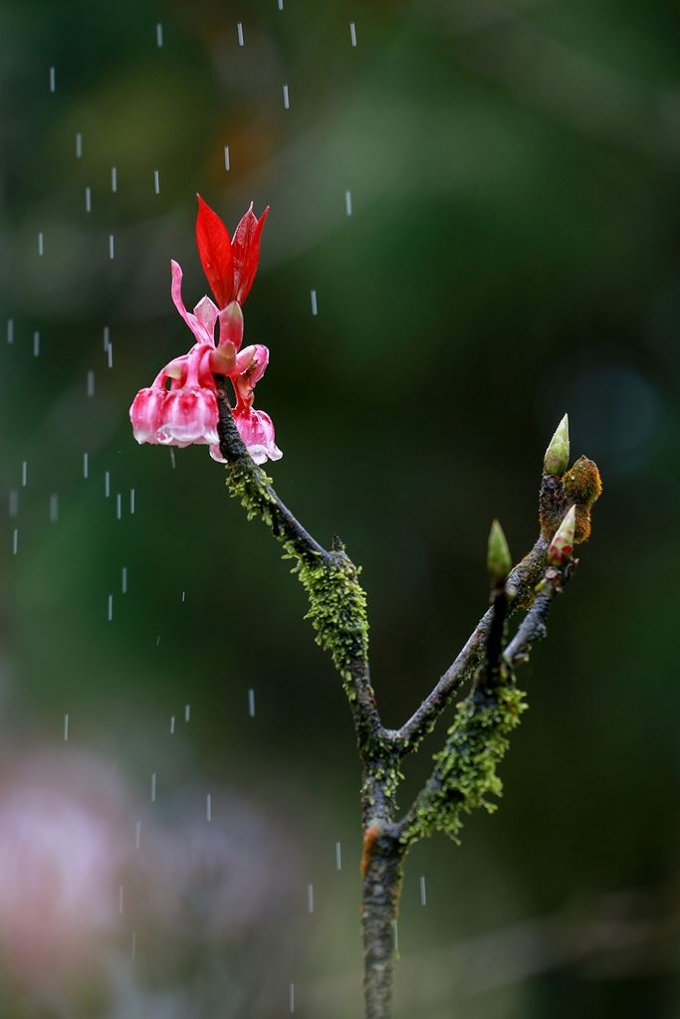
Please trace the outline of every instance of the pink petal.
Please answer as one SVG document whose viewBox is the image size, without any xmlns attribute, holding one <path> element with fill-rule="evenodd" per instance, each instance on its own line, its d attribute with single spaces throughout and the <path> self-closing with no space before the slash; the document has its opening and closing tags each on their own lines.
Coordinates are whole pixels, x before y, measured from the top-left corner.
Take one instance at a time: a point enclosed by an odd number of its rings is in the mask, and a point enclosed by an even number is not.
<svg viewBox="0 0 680 1019">
<path fill-rule="evenodd" d="M 282 451 L 276 446 L 274 425 L 269 415 L 263 411 L 249 409 L 244 412 L 234 411 L 234 420 L 244 443 L 249 453 L 256 464 L 264 464 L 268 459 L 274 461 L 281 459 L 283 455 Z"/>
<path fill-rule="evenodd" d="M 243 314 L 240 307 L 237 302 L 232 301 L 219 313 L 220 329 L 219 340 L 221 344 L 227 341 L 231 341 L 237 350 L 241 347 L 244 330 Z"/>
<path fill-rule="evenodd" d="M 168 395 L 162 387 L 156 386 L 139 390 L 130 408 L 129 413 L 135 439 L 140 443 L 145 443 L 155 444 L 159 441 L 157 437 L 157 431 L 161 422 L 164 403 Z"/>
<path fill-rule="evenodd" d="M 219 314 L 219 310 L 212 300 L 207 296 L 204 296 L 194 308 L 194 315 L 204 327 L 210 338 L 214 339 L 215 324 Z"/>
<path fill-rule="evenodd" d="M 251 402 L 255 385 L 261 380 L 267 367 L 269 359 L 269 351 L 267 347 L 260 344 L 245 347 L 237 356 L 235 370 L 231 377 L 239 400 L 247 403 Z"/>
<path fill-rule="evenodd" d="M 175 445 L 183 448 L 191 444 L 215 444 L 218 440 L 217 430 L 218 410 L 215 394 L 208 389 L 184 387 L 168 393 L 162 411 L 162 419 L 157 434 L 159 443 L 165 445 Z"/>
<path fill-rule="evenodd" d="M 213 337 L 207 331 L 205 327 L 195 315 L 187 312 L 181 296 L 181 286 L 183 274 L 180 265 L 175 261 L 171 259 L 171 294 L 173 302 L 181 316 L 194 335 L 196 342 L 214 344 Z"/>
</svg>

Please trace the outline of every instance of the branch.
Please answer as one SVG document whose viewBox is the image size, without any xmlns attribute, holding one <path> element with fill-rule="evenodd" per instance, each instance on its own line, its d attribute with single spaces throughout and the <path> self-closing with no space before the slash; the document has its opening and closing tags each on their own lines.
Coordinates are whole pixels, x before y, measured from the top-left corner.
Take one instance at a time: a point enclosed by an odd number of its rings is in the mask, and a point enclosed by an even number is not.
<svg viewBox="0 0 680 1019">
<path fill-rule="evenodd" d="M 255 464 L 244 445 L 233 418 L 224 376 L 215 375 L 218 409 L 218 430 L 220 451 L 227 463 L 227 485 L 231 496 L 240 500 L 250 520 L 258 516 L 271 530 L 284 549 L 284 558 L 294 559 L 293 569 L 308 595 L 310 607 L 307 615 L 316 631 L 316 642 L 330 654 L 349 699 L 362 756 L 366 755 L 377 739 L 382 741 L 383 732 L 370 679 L 368 660 L 368 628 L 365 593 L 358 582 L 359 569 L 352 563 L 338 539 L 330 551 L 323 548 L 299 522 L 278 496 L 266 474 Z"/>
<path fill-rule="evenodd" d="M 572 575 L 574 563 L 566 559 L 560 566 L 549 565 L 538 587 L 536 598 L 512 641 L 501 656 L 507 597 L 502 587 L 496 589 L 487 630 L 484 659 L 477 672 L 471 692 L 457 708 L 457 715 L 449 730 L 443 750 L 434 756 L 435 766 L 430 777 L 397 827 L 402 843 L 407 846 L 438 829 L 458 841 L 458 834 L 463 824 L 463 815 L 481 806 L 491 813 L 497 806 L 485 797 L 502 795 L 502 783 L 496 771 L 509 746 L 509 735 L 519 724 L 522 712 L 526 709 L 525 695 L 515 684 L 513 666 L 528 661 L 532 645 L 546 633 L 546 618 L 553 601 Z"/>
<path fill-rule="evenodd" d="M 415 750 L 423 739 L 434 727 L 439 717 L 449 704 L 457 690 L 472 677 L 481 662 L 494 615 L 493 606 L 485 614 L 454 661 L 442 676 L 432 691 L 406 723 L 398 730 L 392 733 L 392 737 L 399 746 L 402 757 Z M 509 608 L 510 615 L 519 607 L 525 607 L 546 566 L 548 541 L 541 535 L 529 553 L 511 572 L 507 582 L 507 589 L 516 592 Z"/>
<path fill-rule="evenodd" d="M 527 613 L 514 637 L 505 650 L 503 658 L 510 668 L 528 662 L 533 645 L 547 634 L 546 619 L 554 598 L 560 594 L 570 579 L 578 564 L 578 560 L 570 560 L 560 569 L 556 567 L 549 567 L 539 588 L 535 601 Z"/>
</svg>

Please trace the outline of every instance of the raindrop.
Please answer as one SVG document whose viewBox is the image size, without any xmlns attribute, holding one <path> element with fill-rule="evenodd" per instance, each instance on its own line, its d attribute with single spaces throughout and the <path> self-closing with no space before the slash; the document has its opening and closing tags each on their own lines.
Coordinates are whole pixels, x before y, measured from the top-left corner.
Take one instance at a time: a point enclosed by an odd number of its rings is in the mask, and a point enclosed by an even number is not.
<svg viewBox="0 0 680 1019">
<path fill-rule="evenodd" d="M 421 875 L 419 879 L 420 891 L 420 899 L 422 907 L 427 905 L 426 881 L 425 877 Z"/>
<path fill-rule="evenodd" d="M 27 487 L 28 469 L 28 465 L 26 460 L 22 464 L 22 472 L 21 481 L 22 487 Z"/>
<path fill-rule="evenodd" d="M 237 25 L 238 43 L 240 47 L 244 47 L 244 39 L 243 26 L 240 21 Z"/>
<path fill-rule="evenodd" d="M 75 140 L 75 146 L 76 158 L 81 159 L 83 151 L 82 144 L 82 133 L 76 133 Z"/>
<path fill-rule="evenodd" d="M 112 165 L 111 172 L 111 189 L 113 193 L 116 193 L 118 189 L 118 172 L 116 167 Z"/>
<path fill-rule="evenodd" d="M 163 27 L 162 23 L 156 23 L 156 40 L 158 48 L 163 48 Z"/>
<path fill-rule="evenodd" d="M 290 982 L 289 989 L 289 1011 L 291 1014 L 294 1013 L 295 1007 L 295 984 Z M 283 9 L 283 0 L 279 0 L 280 9 Z"/>
<path fill-rule="evenodd" d="M 311 312 L 314 317 L 318 314 L 317 298 L 317 294 L 315 289 L 310 290 L 311 306 Z"/>
<path fill-rule="evenodd" d="M 278 8 L 281 12 L 284 8 L 284 0 L 278 0 Z"/>
<path fill-rule="evenodd" d="M 110 233 L 109 238 L 109 257 L 112 261 L 115 257 L 115 242 L 114 235 Z"/>
<path fill-rule="evenodd" d="M 186 591 L 183 590 L 181 593 L 181 601 L 183 604 L 186 600 Z"/>
<path fill-rule="evenodd" d="M 40 335 L 39 331 L 35 331 L 33 335 L 33 353 L 34 357 L 38 357 L 40 352 Z"/>
<path fill-rule="evenodd" d="M 121 593 L 126 595 L 128 588 L 128 568 L 123 566 L 121 573 Z"/>
<path fill-rule="evenodd" d="M 351 43 L 352 47 L 356 47 L 357 43 L 356 26 L 354 22 L 350 22 L 350 35 Z"/>
<path fill-rule="evenodd" d="M 63 738 L 66 743 L 69 738 L 69 715 L 67 712 L 64 716 Z"/>
<path fill-rule="evenodd" d="M 151 802 L 155 802 L 157 793 L 157 774 L 152 772 L 151 781 Z"/>
<path fill-rule="evenodd" d="M 113 349 L 111 343 L 106 350 L 107 358 L 107 364 L 108 368 L 113 368 Z"/>
<path fill-rule="evenodd" d="M 94 370 L 90 370 L 87 374 L 87 397 L 94 397 L 95 393 L 95 374 Z"/>
<path fill-rule="evenodd" d="M 207 794 L 206 799 L 206 820 L 211 823 L 212 817 L 212 807 L 211 794 Z"/>
<path fill-rule="evenodd" d="M 44 236 L 43 232 L 38 232 L 38 252 L 39 256 L 44 256 Z"/>
<path fill-rule="evenodd" d="M 130 491 L 130 514 L 135 514 L 135 509 L 136 493 L 133 487 Z"/>
<path fill-rule="evenodd" d="M 346 213 L 348 217 L 352 215 L 352 205 L 351 190 L 346 190 L 345 193 L 345 203 Z"/>
<path fill-rule="evenodd" d="M 174 470 L 176 467 L 176 460 L 174 451 L 171 447 L 169 451 L 170 455 L 171 467 Z"/>
<path fill-rule="evenodd" d="M 12 550 L 14 556 L 18 553 L 18 549 L 19 533 L 18 529 L 14 529 L 13 533 L 12 544 Z"/>
<path fill-rule="evenodd" d="M 170 726 L 169 730 L 171 736 L 175 734 L 175 716 L 171 716 L 170 722 Z"/>
<path fill-rule="evenodd" d="M 119 912 L 122 916 L 124 907 L 124 895 L 123 886 L 122 883 L 119 887 Z"/>
<path fill-rule="evenodd" d="M 254 689 L 248 689 L 248 709 L 250 717 L 255 717 L 255 696 Z"/>
<path fill-rule="evenodd" d="M 110 497 L 110 472 L 106 470 L 104 477 L 104 489 L 105 497 L 108 498 Z"/>
<path fill-rule="evenodd" d="M 141 831 L 142 823 L 140 819 L 135 825 L 135 849 L 139 850 L 141 842 Z"/>
<path fill-rule="evenodd" d="M 51 522 L 56 522 L 58 519 L 59 506 L 58 505 L 58 494 L 50 494 L 50 503 L 49 518 Z"/>
<path fill-rule="evenodd" d="M 310 915 L 314 913 L 314 888 L 312 884 L 307 885 L 307 904 L 308 912 Z"/>
<path fill-rule="evenodd" d="M 189 723 L 191 716 L 191 705 L 186 703 L 184 711 L 184 717 L 185 723 Z"/>
<path fill-rule="evenodd" d="M 154 170 L 154 190 L 156 195 L 160 195 L 160 175 L 159 170 Z"/>
<path fill-rule="evenodd" d="M 109 594 L 108 598 L 107 617 L 108 621 L 111 622 L 113 618 L 113 595 Z"/>
<path fill-rule="evenodd" d="M 10 345 L 14 343 L 14 318 L 9 318 L 7 322 L 7 343 Z"/>
<path fill-rule="evenodd" d="M 225 171 L 230 172 L 230 154 L 229 145 L 225 145 L 224 150 L 224 157 Z"/>
<path fill-rule="evenodd" d="M 117 492 L 116 499 L 116 517 L 119 521 L 122 517 L 122 494 Z"/>
<path fill-rule="evenodd" d="M 49 70 L 49 88 L 51 93 L 54 93 L 56 90 L 56 70 L 54 66 L 51 66 Z"/>
<path fill-rule="evenodd" d="M 85 209 L 89 214 L 92 210 L 92 198 L 91 187 L 85 187 Z"/>
<path fill-rule="evenodd" d="M 287 84 L 283 84 L 283 97 L 284 109 L 288 110 L 290 106 L 289 99 L 289 88 Z"/>
<path fill-rule="evenodd" d="M 110 338 L 110 328 L 108 325 L 104 325 L 103 330 L 103 348 L 106 353 L 111 343 Z"/>
<path fill-rule="evenodd" d="M 336 871 L 342 871 L 342 850 L 340 841 L 336 841 L 335 846 Z"/>
<path fill-rule="evenodd" d="M 83 454 L 83 478 L 88 480 L 89 474 L 89 454 L 85 451 Z"/>
</svg>

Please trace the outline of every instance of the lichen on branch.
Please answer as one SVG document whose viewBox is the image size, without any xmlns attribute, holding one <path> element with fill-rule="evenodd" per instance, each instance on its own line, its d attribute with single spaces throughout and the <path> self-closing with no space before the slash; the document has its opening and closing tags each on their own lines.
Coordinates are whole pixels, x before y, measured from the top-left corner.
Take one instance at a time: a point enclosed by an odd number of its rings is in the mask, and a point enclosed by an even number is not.
<svg viewBox="0 0 680 1019">
<path fill-rule="evenodd" d="M 417 798 L 401 829 L 401 841 L 408 845 L 439 830 L 458 842 L 465 815 L 481 807 L 492 813 L 497 806 L 489 797 L 501 797 L 502 783 L 497 770 L 509 746 L 509 734 L 519 725 L 521 714 L 527 707 L 524 693 L 517 688 L 508 669 L 506 680 L 488 689 L 483 683 L 475 683 L 472 691 L 457 707 L 455 720 L 449 729 L 444 748 L 434 756 L 435 767 L 429 781 Z"/>
</svg>

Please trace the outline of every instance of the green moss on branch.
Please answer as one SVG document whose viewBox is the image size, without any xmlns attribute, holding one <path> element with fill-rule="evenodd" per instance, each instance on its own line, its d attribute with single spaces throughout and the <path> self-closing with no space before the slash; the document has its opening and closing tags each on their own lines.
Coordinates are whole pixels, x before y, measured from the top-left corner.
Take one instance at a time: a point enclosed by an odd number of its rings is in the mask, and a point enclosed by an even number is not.
<svg viewBox="0 0 680 1019">
<path fill-rule="evenodd" d="M 448 732 L 444 749 L 434 757 L 435 767 L 430 779 L 416 800 L 405 820 L 401 833 L 402 842 L 408 844 L 439 830 L 458 842 L 465 815 L 480 807 L 492 813 L 497 806 L 489 797 L 501 797 L 502 783 L 498 773 L 498 767 L 509 746 L 509 734 L 519 725 L 521 714 L 527 707 L 524 693 L 517 688 L 510 677 L 506 676 L 504 680 L 489 688 L 482 683 L 476 683 L 468 697 L 457 706 L 456 718 Z"/>
</svg>

